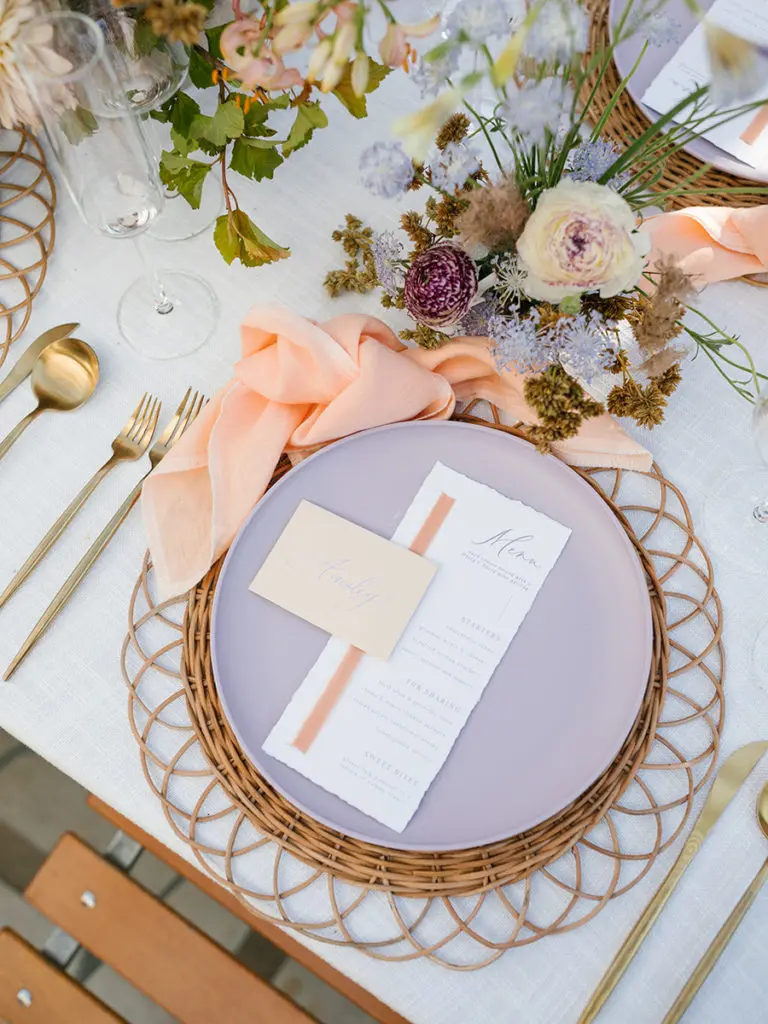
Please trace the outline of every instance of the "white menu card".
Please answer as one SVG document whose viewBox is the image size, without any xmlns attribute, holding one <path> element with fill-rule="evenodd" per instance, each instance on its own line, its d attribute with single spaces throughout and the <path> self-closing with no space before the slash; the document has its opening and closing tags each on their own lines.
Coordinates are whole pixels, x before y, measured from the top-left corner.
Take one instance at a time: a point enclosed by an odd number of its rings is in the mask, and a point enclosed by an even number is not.
<svg viewBox="0 0 768 1024">
<path fill-rule="evenodd" d="M 650 85 L 643 96 L 643 103 L 660 114 L 666 113 L 699 87 L 708 83 L 711 77 L 704 27 L 700 23 L 683 43 L 676 53 Z M 703 137 L 728 153 L 755 168 L 768 169 L 768 108 L 759 108 L 703 132 Z M 708 21 L 763 47 L 768 47 L 768 2 L 764 0 L 715 0 L 708 13 Z M 768 77 L 752 95 L 732 106 L 768 99 Z M 680 117 L 684 120 L 693 108 L 687 107 Z M 714 109 L 708 104 L 702 112 L 709 114 Z"/>
<path fill-rule="evenodd" d="M 264 751 L 398 833 L 406 827 L 440 769 L 572 532 L 543 514 L 437 463 L 423 484 L 391 539 L 419 551 L 439 566 L 436 576 L 388 661 L 371 658 L 337 638 L 331 638 L 263 744 Z"/>
</svg>

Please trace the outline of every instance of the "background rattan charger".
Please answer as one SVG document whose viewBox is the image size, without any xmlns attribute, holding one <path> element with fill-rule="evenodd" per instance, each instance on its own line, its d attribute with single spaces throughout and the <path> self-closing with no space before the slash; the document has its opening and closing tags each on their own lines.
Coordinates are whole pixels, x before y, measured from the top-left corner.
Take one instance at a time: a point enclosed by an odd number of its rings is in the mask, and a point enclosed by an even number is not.
<svg viewBox="0 0 768 1024">
<path fill-rule="evenodd" d="M 624 749 L 604 777 L 560 815 L 519 837 L 478 849 L 433 855 L 383 851 L 336 834 L 289 806 L 261 780 L 239 750 L 221 714 L 211 673 L 207 630 L 218 567 L 190 595 L 162 602 L 155 600 L 152 568 L 147 555 L 134 589 L 122 659 L 129 696 L 129 721 L 140 750 L 143 772 L 176 836 L 187 844 L 203 868 L 252 910 L 318 941 L 352 946 L 375 958 L 395 962 L 424 958 L 453 969 L 472 970 L 488 965 L 510 949 L 577 928 L 596 916 L 609 901 L 635 887 L 684 830 L 696 796 L 714 769 L 723 720 L 721 605 L 714 587 L 711 562 L 697 538 L 684 496 L 655 466 L 647 473 L 599 469 L 580 472 L 614 508 L 646 567 L 653 597 L 657 643 L 653 674 L 643 707 Z M 277 476 L 291 468 L 283 462 Z"/>
</svg>

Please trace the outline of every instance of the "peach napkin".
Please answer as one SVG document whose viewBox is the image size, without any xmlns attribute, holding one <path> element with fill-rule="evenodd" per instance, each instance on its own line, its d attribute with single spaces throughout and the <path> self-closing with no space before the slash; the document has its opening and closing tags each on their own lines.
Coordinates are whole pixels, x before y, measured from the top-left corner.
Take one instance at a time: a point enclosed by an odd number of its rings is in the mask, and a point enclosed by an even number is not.
<svg viewBox="0 0 768 1024">
<path fill-rule="evenodd" d="M 485 398 L 516 419 L 530 422 L 536 418 L 523 399 L 523 377 L 512 371 L 497 372 L 486 338 L 461 338 L 433 351 L 405 348 L 383 321 L 364 315 L 341 315 L 319 325 L 278 306 L 252 308 L 242 326 L 242 358 L 236 365 L 234 378 L 219 391 L 143 485 L 142 508 L 161 599 L 181 594 L 195 585 L 231 542 L 242 522 L 266 489 L 282 452 L 299 453 L 363 429 L 403 420 L 448 419 L 458 401 Z M 607 415 L 587 421 L 576 438 L 556 445 L 558 455 L 572 465 L 649 469 L 652 456 Z"/>
<path fill-rule="evenodd" d="M 644 226 L 651 232 L 654 252 L 676 256 L 684 271 L 699 276 L 701 285 L 768 271 L 768 205 L 751 208 L 691 207 L 647 218 Z"/>
</svg>

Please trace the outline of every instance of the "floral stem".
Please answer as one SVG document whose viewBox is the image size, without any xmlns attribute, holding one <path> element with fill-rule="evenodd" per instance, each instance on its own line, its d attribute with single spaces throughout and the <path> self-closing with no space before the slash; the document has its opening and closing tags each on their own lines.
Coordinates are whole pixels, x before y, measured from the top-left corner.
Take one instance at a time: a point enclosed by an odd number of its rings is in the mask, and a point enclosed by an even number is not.
<svg viewBox="0 0 768 1024">
<path fill-rule="evenodd" d="M 477 111 L 471 106 L 467 100 L 464 100 L 464 105 L 478 123 L 486 139 L 491 150 L 498 168 L 503 172 L 504 169 L 496 149 L 486 125 L 485 121 Z"/>
</svg>

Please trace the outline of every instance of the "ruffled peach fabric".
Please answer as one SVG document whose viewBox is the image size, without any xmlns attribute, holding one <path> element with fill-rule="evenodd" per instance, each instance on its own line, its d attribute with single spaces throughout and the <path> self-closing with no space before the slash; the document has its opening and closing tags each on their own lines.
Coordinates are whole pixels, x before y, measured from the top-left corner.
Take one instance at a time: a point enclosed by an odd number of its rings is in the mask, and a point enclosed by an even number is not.
<svg viewBox="0 0 768 1024">
<path fill-rule="evenodd" d="M 163 600 L 192 588 L 229 545 L 242 522 L 266 489 L 281 453 L 298 454 L 357 431 L 397 421 L 449 418 L 457 402 L 486 398 L 514 418 L 531 422 L 536 418 L 523 399 L 523 377 L 512 371 L 497 372 L 486 338 L 461 338 L 433 351 L 405 348 L 383 321 L 364 315 L 341 315 L 318 325 L 283 308 L 268 306 L 251 309 L 242 326 L 242 358 L 236 365 L 234 378 L 217 393 L 143 486 L 142 505 L 151 554 Z M 558 455 L 571 465 L 649 469 L 651 454 L 630 438 L 609 415 L 587 421 L 576 438 L 556 445 Z"/>
<path fill-rule="evenodd" d="M 652 237 L 654 253 L 674 255 L 685 271 L 697 276 L 701 285 L 753 274 L 768 273 L 768 205 L 751 208 L 691 207 L 649 218 L 644 224 Z"/>
</svg>

